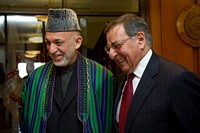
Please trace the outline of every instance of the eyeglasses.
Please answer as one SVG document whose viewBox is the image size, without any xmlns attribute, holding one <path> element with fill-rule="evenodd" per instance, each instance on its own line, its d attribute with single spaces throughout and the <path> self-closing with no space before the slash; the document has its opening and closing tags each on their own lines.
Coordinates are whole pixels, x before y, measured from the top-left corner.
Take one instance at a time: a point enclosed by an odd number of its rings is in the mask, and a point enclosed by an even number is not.
<svg viewBox="0 0 200 133">
<path fill-rule="evenodd" d="M 122 45 L 126 43 L 129 39 L 133 40 L 134 38 L 134 36 L 131 36 L 123 40 L 119 41 L 118 41 L 111 43 L 111 46 L 108 46 L 104 47 L 104 50 L 107 51 L 105 52 L 109 54 L 111 47 L 113 50 L 117 50 L 120 49 Z"/>
</svg>

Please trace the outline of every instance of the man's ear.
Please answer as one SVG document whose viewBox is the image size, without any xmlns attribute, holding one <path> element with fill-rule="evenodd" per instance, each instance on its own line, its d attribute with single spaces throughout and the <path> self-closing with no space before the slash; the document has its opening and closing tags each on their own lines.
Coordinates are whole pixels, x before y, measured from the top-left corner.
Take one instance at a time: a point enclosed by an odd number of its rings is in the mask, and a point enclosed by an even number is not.
<svg viewBox="0 0 200 133">
<path fill-rule="evenodd" d="M 146 37 L 144 33 L 145 32 L 138 32 L 137 35 L 138 40 L 138 44 L 139 44 L 141 49 L 145 49 L 144 48 L 146 44 Z"/>
<path fill-rule="evenodd" d="M 81 37 L 83 36 L 77 36 L 75 40 L 75 48 L 77 49 L 81 46 L 83 38 Z"/>
</svg>

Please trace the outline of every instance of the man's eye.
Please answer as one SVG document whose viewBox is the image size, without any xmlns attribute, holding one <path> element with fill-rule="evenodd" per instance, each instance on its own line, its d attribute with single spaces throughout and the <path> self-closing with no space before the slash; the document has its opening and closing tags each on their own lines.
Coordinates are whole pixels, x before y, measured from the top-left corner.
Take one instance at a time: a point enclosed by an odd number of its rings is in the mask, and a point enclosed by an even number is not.
<svg viewBox="0 0 200 133">
<path fill-rule="evenodd" d="M 107 52 L 111 51 L 110 50 L 110 47 L 107 46 L 103 49 Z"/>
<path fill-rule="evenodd" d="M 45 42 L 48 47 L 51 43 L 49 42 Z"/>
<path fill-rule="evenodd" d="M 108 50 L 106 51 L 110 51 L 110 47 L 105 48 Z"/>
<path fill-rule="evenodd" d="M 118 43 L 114 43 L 116 44 L 113 44 L 113 48 L 116 49 L 120 48 L 122 46 Z"/>
<path fill-rule="evenodd" d="M 54 43 L 59 46 L 63 44 L 63 42 L 59 41 Z"/>
</svg>

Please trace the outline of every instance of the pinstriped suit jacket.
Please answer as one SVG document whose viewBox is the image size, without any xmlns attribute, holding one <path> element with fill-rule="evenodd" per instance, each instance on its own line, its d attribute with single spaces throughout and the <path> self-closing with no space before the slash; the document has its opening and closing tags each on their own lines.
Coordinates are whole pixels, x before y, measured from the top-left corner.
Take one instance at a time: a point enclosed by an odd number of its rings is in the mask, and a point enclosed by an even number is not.
<svg viewBox="0 0 200 133">
<path fill-rule="evenodd" d="M 137 89 L 133 97 L 131 105 L 129 110 L 125 127 L 125 133 L 182 133 L 186 132 L 191 133 L 200 133 L 200 78 L 196 75 L 190 72 L 181 66 L 164 59 L 153 53 L 153 54 L 149 62 L 141 79 Z M 116 98 L 114 113 L 115 117 L 118 103 L 121 95 L 122 89 L 126 79 L 126 74 L 121 74 L 119 80 L 119 89 Z M 118 125 L 115 119 L 114 122 L 114 132 L 118 132 Z"/>
</svg>

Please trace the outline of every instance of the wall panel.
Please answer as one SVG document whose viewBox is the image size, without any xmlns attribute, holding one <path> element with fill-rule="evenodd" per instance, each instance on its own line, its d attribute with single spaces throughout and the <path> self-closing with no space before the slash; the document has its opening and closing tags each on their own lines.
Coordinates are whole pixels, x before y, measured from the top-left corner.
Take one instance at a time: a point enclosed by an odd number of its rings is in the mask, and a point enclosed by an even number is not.
<svg viewBox="0 0 200 133">
<path fill-rule="evenodd" d="M 200 57 L 199 52 L 200 54 L 200 48 L 196 48 L 189 45 L 182 40 L 178 33 L 176 25 L 178 16 L 180 12 L 182 9 L 191 5 L 195 4 L 195 0 L 175 0 L 171 1 L 167 0 L 150 0 L 150 21 L 152 30 L 153 42 L 153 48 L 157 53 L 166 58 L 184 66 L 195 73 L 199 75 L 200 75 L 199 68 L 200 70 Z"/>
</svg>

